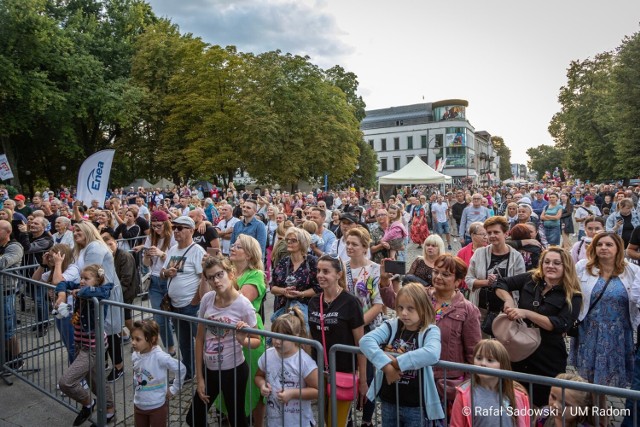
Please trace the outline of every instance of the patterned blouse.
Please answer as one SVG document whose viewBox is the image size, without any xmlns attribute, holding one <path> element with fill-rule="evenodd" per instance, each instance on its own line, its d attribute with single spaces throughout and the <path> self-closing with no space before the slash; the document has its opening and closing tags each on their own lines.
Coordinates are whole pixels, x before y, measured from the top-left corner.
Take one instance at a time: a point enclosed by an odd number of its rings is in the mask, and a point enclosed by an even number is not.
<svg viewBox="0 0 640 427">
<path fill-rule="evenodd" d="M 306 255 L 305 261 L 294 271 L 292 262 L 290 256 L 286 256 L 280 260 L 274 272 L 272 286 L 276 286 L 285 288 L 289 286 L 295 286 L 297 291 L 304 291 L 308 289 L 313 289 L 317 295 L 321 290 L 317 281 L 317 257 L 312 255 Z M 289 298 L 282 296 L 275 296 L 274 310 L 277 310 L 285 306 Z M 298 300 L 304 304 L 308 304 L 309 298 L 299 298 Z"/>
</svg>

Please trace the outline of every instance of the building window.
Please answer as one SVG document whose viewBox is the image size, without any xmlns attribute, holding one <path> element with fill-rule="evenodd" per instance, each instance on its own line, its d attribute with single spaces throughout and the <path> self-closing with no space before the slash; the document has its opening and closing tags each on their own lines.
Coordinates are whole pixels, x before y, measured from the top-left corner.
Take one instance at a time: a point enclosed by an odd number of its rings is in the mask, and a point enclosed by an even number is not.
<svg viewBox="0 0 640 427">
<path fill-rule="evenodd" d="M 421 147 L 422 149 L 426 149 L 427 147 L 427 136 L 425 135 L 421 135 Z"/>
<path fill-rule="evenodd" d="M 387 150 L 386 143 L 386 139 L 384 138 L 382 139 L 381 140 L 381 151 L 385 151 Z"/>
<path fill-rule="evenodd" d="M 372 139 L 368 141 L 371 148 L 374 149 L 374 140 Z"/>
<path fill-rule="evenodd" d="M 408 136 L 407 139 L 407 149 L 413 149 L 413 138 L 412 136 Z"/>
<path fill-rule="evenodd" d="M 387 160 L 386 158 L 382 158 L 380 161 L 380 170 L 383 171 L 387 171 Z"/>
<path fill-rule="evenodd" d="M 400 139 L 399 137 L 395 137 L 394 140 L 394 150 L 399 150 L 400 148 Z"/>
<path fill-rule="evenodd" d="M 397 120 L 396 122 L 396 126 L 403 126 L 403 120 Z"/>
<path fill-rule="evenodd" d="M 394 169 L 395 171 L 400 170 L 400 157 L 394 157 L 393 160 L 394 165 Z"/>
<path fill-rule="evenodd" d="M 420 155 L 420 159 L 425 163 L 428 164 L 428 157 L 429 156 L 423 155 L 421 157 Z"/>
<path fill-rule="evenodd" d="M 407 156 L 407 164 L 411 162 L 413 160 L 414 156 Z"/>
<path fill-rule="evenodd" d="M 439 148 L 443 147 L 443 134 L 436 134 L 435 139 L 435 147 L 439 147 Z"/>
</svg>

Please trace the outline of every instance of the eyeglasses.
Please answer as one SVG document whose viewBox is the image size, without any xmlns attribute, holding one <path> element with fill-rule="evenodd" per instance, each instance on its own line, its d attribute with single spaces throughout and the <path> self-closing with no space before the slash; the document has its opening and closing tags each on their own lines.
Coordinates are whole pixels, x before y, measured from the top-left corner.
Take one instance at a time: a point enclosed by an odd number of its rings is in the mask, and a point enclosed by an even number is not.
<svg viewBox="0 0 640 427">
<path fill-rule="evenodd" d="M 190 229 L 190 227 L 183 226 L 179 226 L 178 224 L 178 226 L 174 225 L 173 227 L 173 231 L 183 231 L 185 229 Z"/>
<path fill-rule="evenodd" d="M 152 222 L 151 227 L 155 229 L 162 228 L 163 224 L 164 223 L 153 223 Z"/>
<path fill-rule="evenodd" d="M 387 213 L 379 213 L 381 214 L 377 214 L 376 217 L 377 218 L 384 217 L 388 215 Z"/>
<path fill-rule="evenodd" d="M 486 232 L 482 233 L 481 232 L 477 233 L 473 233 L 471 234 L 479 236 L 483 237 L 486 237 L 487 235 L 487 233 Z"/>
<path fill-rule="evenodd" d="M 298 239 L 285 239 L 285 242 L 288 244 L 293 244 L 298 243 Z"/>
<path fill-rule="evenodd" d="M 454 275 L 453 274 L 453 273 L 445 271 L 441 271 L 434 269 L 432 271 L 432 277 L 434 278 L 437 276 L 439 276 L 443 278 L 444 279 L 446 279 Z"/>
<path fill-rule="evenodd" d="M 235 244 L 231 246 L 231 249 L 234 250 L 241 250 L 243 249 L 241 245 L 237 244 Z"/>
<path fill-rule="evenodd" d="M 204 276 L 205 280 L 210 283 L 214 283 L 216 279 L 219 280 L 220 280 L 224 277 L 225 273 L 225 271 L 223 270 L 221 271 L 220 271 L 211 276 Z"/>
<path fill-rule="evenodd" d="M 548 265 L 558 266 L 562 266 L 562 261 L 556 261 L 546 260 L 546 258 L 543 262 L 543 265 L 549 266 Z"/>
</svg>

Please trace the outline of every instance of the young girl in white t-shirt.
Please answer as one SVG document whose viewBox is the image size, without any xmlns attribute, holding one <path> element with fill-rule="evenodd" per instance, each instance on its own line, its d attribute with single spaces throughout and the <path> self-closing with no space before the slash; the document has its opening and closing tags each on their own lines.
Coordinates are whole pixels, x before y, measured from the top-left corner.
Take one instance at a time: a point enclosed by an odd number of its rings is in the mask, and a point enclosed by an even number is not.
<svg viewBox="0 0 640 427">
<path fill-rule="evenodd" d="M 242 347 L 257 348 L 261 342 L 260 336 L 241 331 L 247 327 L 255 328 L 257 323 L 255 311 L 250 301 L 238 291 L 235 282 L 235 269 L 229 260 L 215 257 L 205 257 L 203 261 L 203 277 L 213 290 L 202 297 L 198 316 L 203 319 L 235 326 L 235 330 L 199 323 L 197 332 L 195 348 L 195 377 L 197 381 L 197 389 L 186 417 L 187 425 L 194 427 L 204 427 L 208 425 L 207 414 L 208 410 L 221 390 L 227 408 L 230 425 L 241 427 L 249 426 L 244 411 L 244 402 L 249 370 L 242 351 Z"/>
<path fill-rule="evenodd" d="M 141 320 L 133 323 L 130 333 L 132 338 L 132 353 L 134 388 L 134 421 L 136 427 L 144 427 L 163 426 L 167 424 L 168 416 L 168 400 L 181 389 L 186 372 L 185 366 L 179 361 L 158 347 L 159 335 L 159 325 L 153 320 Z M 168 371 L 172 372 L 174 379 L 171 385 L 168 384 Z"/>
<path fill-rule="evenodd" d="M 267 426 L 312 426 L 316 424 L 311 407 L 311 400 L 316 399 L 318 395 L 318 371 L 316 362 L 304 351 L 300 347 L 299 343 L 272 338 L 273 347 L 269 348 L 258 360 L 258 369 L 254 380 L 262 395 L 267 398 Z M 306 337 L 306 326 L 303 313 L 296 307 L 292 307 L 284 314 L 278 317 L 272 324 L 272 332 L 291 336 Z"/>
</svg>

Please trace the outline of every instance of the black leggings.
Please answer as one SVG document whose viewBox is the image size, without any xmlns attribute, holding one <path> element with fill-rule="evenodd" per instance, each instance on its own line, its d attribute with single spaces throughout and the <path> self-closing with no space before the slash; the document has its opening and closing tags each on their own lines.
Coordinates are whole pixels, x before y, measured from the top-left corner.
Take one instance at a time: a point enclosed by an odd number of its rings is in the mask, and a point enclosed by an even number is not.
<svg viewBox="0 0 640 427">
<path fill-rule="evenodd" d="M 107 336 L 108 342 L 108 347 L 105 352 L 107 356 L 105 360 L 111 359 L 114 365 L 114 366 L 123 363 L 122 342 L 120 334 L 116 334 Z"/>
<path fill-rule="evenodd" d="M 245 395 L 247 383 L 249 375 L 249 368 L 245 360 L 244 362 L 233 369 L 217 371 L 206 369 L 205 376 L 206 388 L 206 392 L 209 397 L 209 403 L 205 404 L 200 398 L 197 392 L 194 395 L 191 406 L 187 414 L 186 419 L 187 424 L 192 427 L 205 427 L 208 425 L 207 418 L 207 413 L 221 390 L 228 413 L 229 422 L 232 427 L 248 427 L 247 417 L 245 415 Z"/>
</svg>

